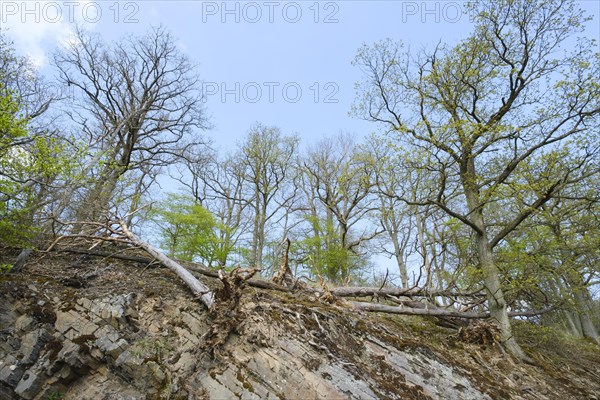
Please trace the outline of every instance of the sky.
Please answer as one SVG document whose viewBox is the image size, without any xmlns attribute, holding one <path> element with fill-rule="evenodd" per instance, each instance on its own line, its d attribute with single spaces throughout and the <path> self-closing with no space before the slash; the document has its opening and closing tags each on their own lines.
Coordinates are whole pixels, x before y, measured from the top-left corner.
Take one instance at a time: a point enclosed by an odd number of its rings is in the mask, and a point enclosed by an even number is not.
<svg viewBox="0 0 600 400">
<path fill-rule="evenodd" d="M 68 41 L 75 22 L 102 35 L 106 40 L 114 40 L 124 35 L 141 34 L 152 25 L 165 25 L 177 39 L 182 51 L 198 64 L 206 95 L 206 108 L 214 128 L 205 133 L 219 148 L 231 150 L 255 122 L 277 126 L 286 134 L 298 134 L 305 144 L 314 143 L 324 136 L 345 132 L 359 138 L 378 129 L 375 125 L 348 115 L 355 96 L 354 84 L 361 79 L 361 71 L 350 64 L 359 46 L 387 38 L 401 40 L 412 48 L 430 47 L 440 42 L 455 43 L 469 33 L 471 24 L 463 2 L 449 1 L 210 1 L 14 1 L 0 0 L 0 28 L 7 30 L 18 51 L 31 57 L 46 75 L 54 73 L 49 63 L 49 55 L 59 43 Z M 596 17 L 589 32 L 599 37 L 600 1 L 593 0 L 579 3 Z"/>
</svg>

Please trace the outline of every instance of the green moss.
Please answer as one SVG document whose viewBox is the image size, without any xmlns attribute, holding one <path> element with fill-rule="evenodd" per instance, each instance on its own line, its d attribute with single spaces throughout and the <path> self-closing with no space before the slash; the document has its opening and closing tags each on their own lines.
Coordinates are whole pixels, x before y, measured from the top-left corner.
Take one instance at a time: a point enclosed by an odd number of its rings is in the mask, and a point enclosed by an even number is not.
<svg viewBox="0 0 600 400">
<path fill-rule="evenodd" d="M 252 384 L 250 382 L 244 375 L 242 372 L 241 368 L 238 368 L 237 373 L 237 380 L 241 382 L 244 389 L 249 392 L 254 393 L 255 391 Z"/>
<path fill-rule="evenodd" d="M 45 349 L 48 353 L 48 357 L 51 362 L 55 361 L 59 352 L 62 350 L 63 346 L 62 342 L 56 339 L 51 340 L 45 344 Z"/>
<path fill-rule="evenodd" d="M 54 324 L 56 321 L 57 317 L 52 308 L 48 305 L 41 306 L 37 304 L 35 304 L 30 307 L 30 315 L 38 321 L 43 323 Z"/>
<path fill-rule="evenodd" d="M 61 392 L 51 392 L 46 399 L 47 400 L 60 400 L 64 398 L 64 394 Z"/>
<path fill-rule="evenodd" d="M 145 362 L 152 361 L 159 362 L 163 360 L 164 356 L 174 350 L 172 344 L 168 342 L 166 338 L 158 337 L 160 338 L 149 337 L 141 339 L 134 343 L 130 350 L 131 354 L 137 357 L 143 358 Z"/>
<path fill-rule="evenodd" d="M 81 350 L 86 353 L 90 351 L 90 346 L 89 348 L 88 342 L 92 342 L 96 340 L 96 337 L 93 335 L 82 335 L 78 337 L 73 339 L 73 343 L 74 343 L 80 346 Z"/>
</svg>

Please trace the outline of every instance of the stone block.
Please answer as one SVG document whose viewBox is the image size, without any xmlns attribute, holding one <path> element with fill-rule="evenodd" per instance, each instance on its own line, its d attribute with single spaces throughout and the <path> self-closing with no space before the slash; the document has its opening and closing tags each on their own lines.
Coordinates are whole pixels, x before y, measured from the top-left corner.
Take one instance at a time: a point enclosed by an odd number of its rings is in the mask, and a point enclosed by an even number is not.
<svg viewBox="0 0 600 400">
<path fill-rule="evenodd" d="M 41 390 L 42 386 L 46 380 L 46 377 L 42 371 L 35 368 L 31 368 L 24 373 L 22 378 L 19 382 L 15 389 L 15 393 L 25 399 L 33 399 L 36 394 Z"/>
</svg>

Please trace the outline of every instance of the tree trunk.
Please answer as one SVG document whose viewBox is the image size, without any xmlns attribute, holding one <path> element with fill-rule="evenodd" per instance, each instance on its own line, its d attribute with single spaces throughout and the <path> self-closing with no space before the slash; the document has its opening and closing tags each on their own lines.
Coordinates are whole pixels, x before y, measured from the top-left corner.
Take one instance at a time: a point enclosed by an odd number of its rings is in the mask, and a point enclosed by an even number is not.
<svg viewBox="0 0 600 400">
<path fill-rule="evenodd" d="M 578 306 L 578 313 L 583 335 L 584 336 L 592 339 L 600 345 L 600 337 L 591 317 L 591 308 L 589 299 L 587 295 L 586 297 L 587 292 L 582 294 L 581 290 L 577 290 L 575 294 L 575 298 Z"/>
<path fill-rule="evenodd" d="M 255 194 L 254 192 L 255 199 L 254 210 L 255 212 L 253 225 L 252 246 L 250 265 L 251 268 L 256 268 L 260 269 L 260 262 L 258 252 L 259 243 L 258 242 L 260 219 L 260 203 L 258 190 L 255 189 Z"/>
<path fill-rule="evenodd" d="M 575 302 L 575 316 L 583 336 L 590 338 L 600 344 L 600 338 L 591 316 L 593 312 L 591 304 L 592 301 L 589 294 L 588 289 L 579 270 L 575 267 L 576 263 L 570 251 L 568 250 L 569 246 L 567 241 L 562 234 L 562 230 L 560 224 L 554 224 L 550 227 L 555 237 L 561 245 L 561 256 L 563 264 L 567 266 L 563 278 L 569 291 L 573 294 L 573 298 Z"/>
<path fill-rule="evenodd" d="M 263 204 L 259 221 L 258 232 L 257 244 L 256 255 L 256 261 L 255 268 L 262 270 L 263 264 L 263 258 L 265 243 L 265 236 L 266 218 L 267 218 L 266 214 L 267 210 L 266 207 L 266 203 Z"/>
<path fill-rule="evenodd" d="M 563 313 L 567 322 L 567 325 L 568 333 L 574 336 L 579 338 L 583 336 L 581 329 L 580 322 L 576 315 L 573 312 L 569 311 L 564 311 Z"/>
<path fill-rule="evenodd" d="M 96 233 L 99 227 L 88 224 L 84 222 L 101 222 L 108 212 L 109 206 L 116 189 L 118 180 L 124 171 L 120 168 L 111 167 L 109 166 L 100 176 L 91 189 L 86 195 L 79 207 L 76 213 L 78 221 L 83 223 L 74 225 L 72 232 L 74 234 L 80 234 L 92 235 Z"/>
<path fill-rule="evenodd" d="M 501 341 L 511 355 L 520 360 L 532 364 L 531 358 L 527 357 L 517 342 L 513 335 L 506 302 L 502 288 L 499 272 L 494 258 L 493 249 L 489 242 L 479 190 L 476 184 L 477 180 L 477 175 L 473 157 L 469 156 L 461 170 L 461 179 L 468 207 L 475 232 L 477 253 L 484 280 L 491 320 L 495 320 L 501 330 Z"/>
<path fill-rule="evenodd" d="M 499 327 L 501 332 L 501 341 L 508 351 L 512 355 L 520 360 L 527 362 L 532 362 L 525 354 L 517 342 L 512 333 L 512 329 L 508 313 L 507 306 L 503 291 L 501 287 L 499 272 L 495 263 L 492 250 L 489 245 L 485 231 L 483 235 L 477 233 L 477 247 L 481 269 L 483 273 L 491 319 L 495 320 Z"/>
<path fill-rule="evenodd" d="M 392 240 L 394 247 L 395 256 L 399 270 L 402 286 L 404 288 L 408 288 L 408 276 L 406 264 L 403 257 L 403 253 L 399 245 L 397 237 L 393 237 Z"/>
<path fill-rule="evenodd" d="M 74 195 L 77 189 L 79 189 L 84 182 L 78 179 L 72 181 L 68 181 L 64 186 L 64 190 L 57 206 L 53 208 L 51 213 L 55 217 L 60 219 L 62 215 L 67 208 L 73 201 Z M 95 166 L 97 166 L 105 151 L 101 150 L 96 153 L 92 159 L 88 161 L 82 170 L 79 175 L 82 177 L 88 177 Z M 52 233 L 54 222 L 55 220 L 49 219 L 42 226 L 42 232 L 47 233 Z"/>
<path fill-rule="evenodd" d="M 431 288 L 432 285 L 431 262 L 428 256 L 427 246 L 425 234 L 425 222 L 418 211 L 415 215 L 417 224 L 418 238 L 424 264 L 426 279 L 425 288 Z M 418 285 L 418 282 L 415 282 L 415 285 Z"/>
<path fill-rule="evenodd" d="M 388 220 L 386 216 L 382 216 L 382 224 L 384 225 L 384 229 L 388 232 L 394 249 L 394 254 L 399 270 L 399 274 L 401 279 L 402 287 L 404 288 L 408 288 L 408 276 L 406 264 L 404 261 L 404 249 L 401 245 L 398 237 L 399 233 L 399 228 L 397 222 L 393 216 Z M 385 204 L 383 204 L 381 208 L 385 210 Z"/>
<path fill-rule="evenodd" d="M 564 275 L 568 289 L 573 293 L 573 298 L 575 302 L 575 316 L 581 328 L 581 332 L 584 337 L 590 338 L 600 344 L 600 338 L 597 330 L 592 318 L 593 313 L 591 303 L 592 301 L 580 273 L 577 271 L 572 269 L 567 271 Z"/>
</svg>

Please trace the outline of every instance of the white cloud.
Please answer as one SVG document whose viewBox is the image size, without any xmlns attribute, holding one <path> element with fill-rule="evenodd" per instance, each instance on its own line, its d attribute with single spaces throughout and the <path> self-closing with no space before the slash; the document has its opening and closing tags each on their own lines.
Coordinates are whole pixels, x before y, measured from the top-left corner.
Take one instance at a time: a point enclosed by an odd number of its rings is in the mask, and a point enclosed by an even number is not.
<svg viewBox="0 0 600 400">
<path fill-rule="evenodd" d="M 75 24 L 79 24 L 87 29 L 94 29 L 94 25 L 100 20 L 105 11 L 101 7 L 104 3 L 89 1 L 78 1 L 68 2 L 46 1 L 4 1 L 0 2 L 0 23 L 4 31 L 8 33 L 9 38 L 13 40 L 18 53 L 28 56 L 36 66 L 43 67 L 49 62 L 47 53 L 59 45 L 67 43 L 73 38 Z"/>
</svg>

